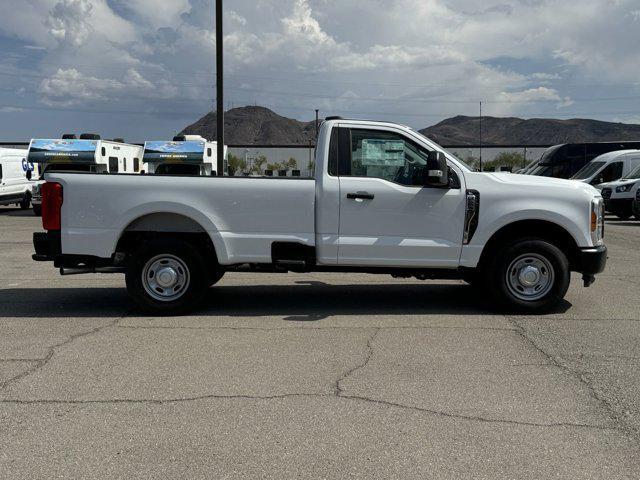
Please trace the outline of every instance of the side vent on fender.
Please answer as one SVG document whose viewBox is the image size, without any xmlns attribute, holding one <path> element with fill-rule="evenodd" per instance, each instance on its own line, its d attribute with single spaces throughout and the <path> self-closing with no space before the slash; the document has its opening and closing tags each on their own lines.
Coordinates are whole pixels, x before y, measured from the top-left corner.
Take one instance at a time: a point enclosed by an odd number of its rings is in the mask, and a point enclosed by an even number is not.
<svg viewBox="0 0 640 480">
<path fill-rule="evenodd" d="M 475 190 L 467 190 L 466 195 L 466 199 L 465 218 L 464 225 L 463 244 L 469 244 L 478 226 L 478 222 L 480 205 L 480 193 Z"/>
</svg>

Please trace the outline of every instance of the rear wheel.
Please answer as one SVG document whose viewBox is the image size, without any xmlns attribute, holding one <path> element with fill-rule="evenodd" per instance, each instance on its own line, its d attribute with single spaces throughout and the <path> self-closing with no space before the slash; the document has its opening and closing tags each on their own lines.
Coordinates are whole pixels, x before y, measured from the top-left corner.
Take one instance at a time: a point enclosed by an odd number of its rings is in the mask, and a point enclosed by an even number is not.
<svg viewBox="0 0 640 480">
<path fill-rule="evenodd" d="M 208 278 L 203 258 L 193 246 L 188 243 L 177 240 L 152 240 L 147 242 L 133 255 L 126 272 L 126 283 L 128 291 L 136 303 L 146 311 L 153 313 L 169 315 L 185 313 L 198 307 L 202 300 L 208 283 Z"/>
<path fill-rule="evenodd" d="M 31 204 L 31 193 L 27 191 L 19 205 L 22 210 L 25 210 L 29 208 Z"/>
<path fill-rule="evenodd" d="M 493 256 L 485 272 L 486 280 L 485 287 L 500 307 L 525 313 L 540 313 L 551 310 L 561 302 L 567 291 L 570 280 L 570 272 L 568 260 L 562 251 L 554 245 L 543 239 L 518 239 L 508 244 L 503 251 Z"/>
<path fill-rule="evenodd" d="M 218 266 L 218 269 L 208 275 L 208 286 L 212 286 L 218 283 L 223 277 L 225 272 L 221 268 L 220 270 Z"/>
<path fill-rule="evenodd" d="M 40 204 L 34 204 L 33 206 L 32 204 L 33 211 L 36 216 L 42 216 L 42 208 Z"/>
</svg>

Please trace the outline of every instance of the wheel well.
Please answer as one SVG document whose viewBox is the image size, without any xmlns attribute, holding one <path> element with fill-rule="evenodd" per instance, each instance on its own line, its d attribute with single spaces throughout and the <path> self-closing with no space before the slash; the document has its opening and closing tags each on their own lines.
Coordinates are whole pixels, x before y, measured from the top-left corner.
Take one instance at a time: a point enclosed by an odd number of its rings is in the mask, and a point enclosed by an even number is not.
<svg viewBox="0 0 640 480">
<path fill-rule="evenodd" d="M 165 239 L 180 240 L 188 243 L 195 247 L 208 262 L 212 262 L 215 267 L 219 264 L 216 251 L 210 236 L 200 224 L 191 218 L 182 215 L 171 213 L 154 213 L 138 218 L 130 223 L 120 237 L 115 249 L 116 255 L 123 254 L 127 256 L 139 248 L 147 240 L 160 238 Z"/>
<path fill-rule="evenodd" d="M 487 261 L 505 242 L 519 238 L 529 237 L 543 239 L 556 246 L 566 255 L 571 268 L 576 265 L 579 257 L 579 249 L 576 242 L 570 233 L 565 229 L 556 223 L 540 220 L 523 220 L 506 225 L 493 234 L 487 243 L 484 248 L 479 262 L 478 267 L 482 268 Z"/>
</svg>

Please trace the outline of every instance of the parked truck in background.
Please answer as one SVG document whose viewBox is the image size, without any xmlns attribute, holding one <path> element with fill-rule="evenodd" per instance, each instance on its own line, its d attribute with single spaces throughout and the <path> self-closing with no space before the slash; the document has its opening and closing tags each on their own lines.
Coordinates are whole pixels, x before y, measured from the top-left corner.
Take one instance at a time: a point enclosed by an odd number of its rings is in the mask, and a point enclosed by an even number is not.
<svg viewBox="0 0 640 480">
<path fill-rule="evenodd" d="M 141 169 L 142 147 L 138 145 L 126 144 L 122 139 L 108 140 L 102 140 L 98 134 L 81 134 L 78 140 L 74 134 L 64 134 L 61 139 L 32 139 L 28 151 L 28 162 L 39 165 L 40 177 L 45 173 L 57 171 L 68 171 L 98 173 L 110 172 L 139 173 Z M 40 181 L 34 185 L 32 197 L 33 210 L 36 215 L 41 215 L 41 187 L 44 181 Z"/>
<path fill-rule="evenodd" d="M 521 173 L 540 176 L 559 178 L 570 178 L 595 158 L 606 153 L 615 151 L 633 149 L 640 149 L 640 141 L 620 141 L 618 142 L 603 142 L 562 144 L 549 147 L 543 154 L 540 159 L 526 167 Z"/>
<path fill-rule="evenodd" d="M 605 210 L 614 214 L 620 219 L 625 220 L 634 215 L 640 221 L 640 212 L 634 211 L 633 203 L 640 188 L 640 161 L 635 169 L 630 172 L 620 179 L 611 182 L 603 183 L 597 186 L 601 193 L 605 202 Z"/>
<path fill-rule="evenodd" d="M 124 272 L 128 291 L 140 306 L 154 312 L 172 314 L 195 308 L 204 297 L 208 287 L 220 280 L 226 271 L 363 272 L 424 279 L 463 279 L 486 292 L 498 306 L 529 312 L 547 311 L 557 305 L 567 293 L 571 271 L 580 272 L 587 287 L 605 267 L 607 251 L 604 242 L 604 203 L 597 189 L 580 182 L 503 173 L 478 173 L 428 139 L 406 126 L 383 122 L 348 120 L 332 117 L 323 122 L 318 136 L 315 179 L 202 176 L 129 175 L 48 172 L 43 190 L 43 232 L 34 233 L 35 261 L 52 261 L 61 273 Z"/>
</svg>

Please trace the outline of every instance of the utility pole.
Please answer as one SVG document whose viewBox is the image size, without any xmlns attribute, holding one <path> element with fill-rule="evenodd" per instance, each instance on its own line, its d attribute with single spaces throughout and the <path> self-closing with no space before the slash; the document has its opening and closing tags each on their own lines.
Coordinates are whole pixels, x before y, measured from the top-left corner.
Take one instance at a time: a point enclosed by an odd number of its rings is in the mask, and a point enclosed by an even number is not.
<svg viewBox="0 0 640 480">
<path fill-rule="evenodd" d="M 316 144 L 317 142 L 319 131 L 319 109 L 315 109 L 315 128 Z"/>
<path fill-rule="evenodd" d="M 479 130 L 479 161 L 479 169 L 482 173 L 483 168 L 482 167 L 482 101 L 480 101 L 480 105 Z"/>
<path fill-rule="evenodd" d="M 216 0 L 216 74 L 217 132 L 217 175 L 220 176 L 224 175 L 224 118 L 223 75 L 223 0 Z"/>
</svg>

